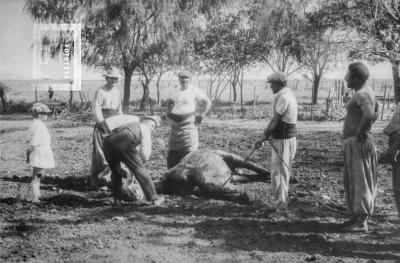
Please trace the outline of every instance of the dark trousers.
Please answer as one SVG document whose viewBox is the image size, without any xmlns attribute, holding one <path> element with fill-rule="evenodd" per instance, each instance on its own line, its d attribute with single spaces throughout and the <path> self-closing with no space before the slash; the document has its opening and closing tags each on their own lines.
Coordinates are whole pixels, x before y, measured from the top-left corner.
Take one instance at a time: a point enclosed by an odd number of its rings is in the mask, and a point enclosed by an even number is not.
<svg viewBox="0 0 400 263">
<path fill-rule="evenodd" d="M 167 161 L 167 168 L 169 169 L 173 167 L 179 163 L 186 155 L 190 153 L 190 151 L 174 151 L 170 150 L 169 152 L 168 150 Z"/>
<path fill-rule="evenodd" d="M 123 162 L 130 170 L 138 181 L 146 197 L 149 201 L 154 200 L 157 196 L 154 184 L 144 166 L 143 160 L 140 154 L 136 149 L 136 146 L 140 144 L 140 136 L 135 136 L 128 128 L 124 128 L 112 132 L 112 134 L 105 138 L 104 141 L 103 148 L 106 159 L 112 172 L 111 176 L 112 190 L 115 198 L 120 198 L 121 192 L 123 172 L 120 163 Z"/>
</svg>

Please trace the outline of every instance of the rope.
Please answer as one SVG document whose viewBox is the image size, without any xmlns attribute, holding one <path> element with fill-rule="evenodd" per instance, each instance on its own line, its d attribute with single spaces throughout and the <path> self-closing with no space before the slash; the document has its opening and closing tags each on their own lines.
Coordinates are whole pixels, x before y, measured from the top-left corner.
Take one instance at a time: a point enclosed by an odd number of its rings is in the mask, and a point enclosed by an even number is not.
<svg viewBox="0 0 400 263">
<path fill-rule="evenodd" d="M 289 171 L 293 176 L 299 183 L 299 184 L 306 192 L 310 194 L 311 197 L 318 203 L 330 211 L 338 213 L 342 215 L 348 215 L 348 213 L 346 212 L 341 211 L 330 206 L 321 201 L 308 187 L 301 183 L 300 179 L 299 181 L 292 169 L 288 166 L 279 153 L 277 149 L 273 144 L 271 140 L 269 140 L 269 142 L 272 148 L 276 154 L 282 162 L 288 169 Z"/>
<path fill-rule="evenodd" d="M 243 162 L 247 162 L 248 160 L 252 155 L 255 151 L 256 149 L 256 147 L 254 147 L 250 153 L 244 160 Z M 225 181 L 221 188 L 224 188 L 227 183 L 233 178 L 234 174 L 232 173 L 230 177 Z"/>
</svg>

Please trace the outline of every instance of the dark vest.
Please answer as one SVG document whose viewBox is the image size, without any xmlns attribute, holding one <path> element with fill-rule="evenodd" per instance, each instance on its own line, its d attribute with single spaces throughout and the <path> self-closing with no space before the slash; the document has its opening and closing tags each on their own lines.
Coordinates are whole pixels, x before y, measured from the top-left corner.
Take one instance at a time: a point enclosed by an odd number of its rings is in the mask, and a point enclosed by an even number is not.
<svg viewBox="0 0 400 263">
<path fill-rule="evenodd" d="M 287 139 L 291 138 L 296 137 L 297 131 L 296 124 L 292 124 L 284 122 L 285 121 L 280 120 L 277 126 L 272 132 L 272 138 L 275 139 Z"/>
<path fill-rule="evenodd" d="M 103 118 L 105 119 L 115 116 L 119 114 L 119 110 L 111 109 L 102 109 Z"/>
<path fill-rule="evenodd" d="M 295 137 L 296 137 L 297 131 L 296 124 L 292 124 L 284 122 L 281 118 L 276 128 L 272 131 L 272 138 L 275 139 L 289 139 Z M 275 105 L 281 95 L 275 100 L 275 102 L 273 106 L 273 110 L 275 111 Z"/>
</svg>

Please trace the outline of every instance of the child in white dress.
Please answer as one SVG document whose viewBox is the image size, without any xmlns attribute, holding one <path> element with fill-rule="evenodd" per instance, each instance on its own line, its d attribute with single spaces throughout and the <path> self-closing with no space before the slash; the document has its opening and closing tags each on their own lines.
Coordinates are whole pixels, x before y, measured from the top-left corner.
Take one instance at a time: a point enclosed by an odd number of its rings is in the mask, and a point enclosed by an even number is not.
<svg viewBox="0 0 400 263">
<path fill-rule="evenodd" d="M 31 112 L 33 117 L 33 121 L 29 128 L 29 135 L 28 140 L 29 146 L 27 150 L 27 162 L 32 168 L 32 178 L 31 185 L 33 197 L 33 202 L 36 203 L 41 202 L 39 201 L 40 195 L 40 179 L 44 172 L 45 169 L 50 169 L 55 167 L 55 163 L 51 147 L 51 139 L 48 130 L 42 120 L 47 120 L 47 114 L 52 111 L 45 105 L 41 103 L 34 103 L 31 108 Z"/>
</svg>

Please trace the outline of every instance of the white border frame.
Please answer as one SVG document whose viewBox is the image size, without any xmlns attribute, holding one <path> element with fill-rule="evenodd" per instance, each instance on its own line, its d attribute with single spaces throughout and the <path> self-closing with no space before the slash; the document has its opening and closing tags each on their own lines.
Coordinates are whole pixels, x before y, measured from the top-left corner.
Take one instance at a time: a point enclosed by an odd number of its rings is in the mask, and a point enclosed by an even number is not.
<svg viewBox="0 0 400 263">
<path fill-rule="evenodd" d="M 81 24 L 39 24 L 35 23 L 33 26 L 33 38 L 34 42 L 33 47 L 33 79 L 35 80 L 34 89 L 37 89 L 38 83 L 40 86 L 41 76 L 40 68 L 41 54 L 41 31 L 48 31 L 52 30 L 57 31 L 73 31 L 74 50 L 73 57 L 73 64 L 74 68 L 73 77 L 73 85 L 61 83 L 46 83 L 46 87 L 53 85 L 57 87 L 57 91 L 81 91 Z"/>
</svg>

